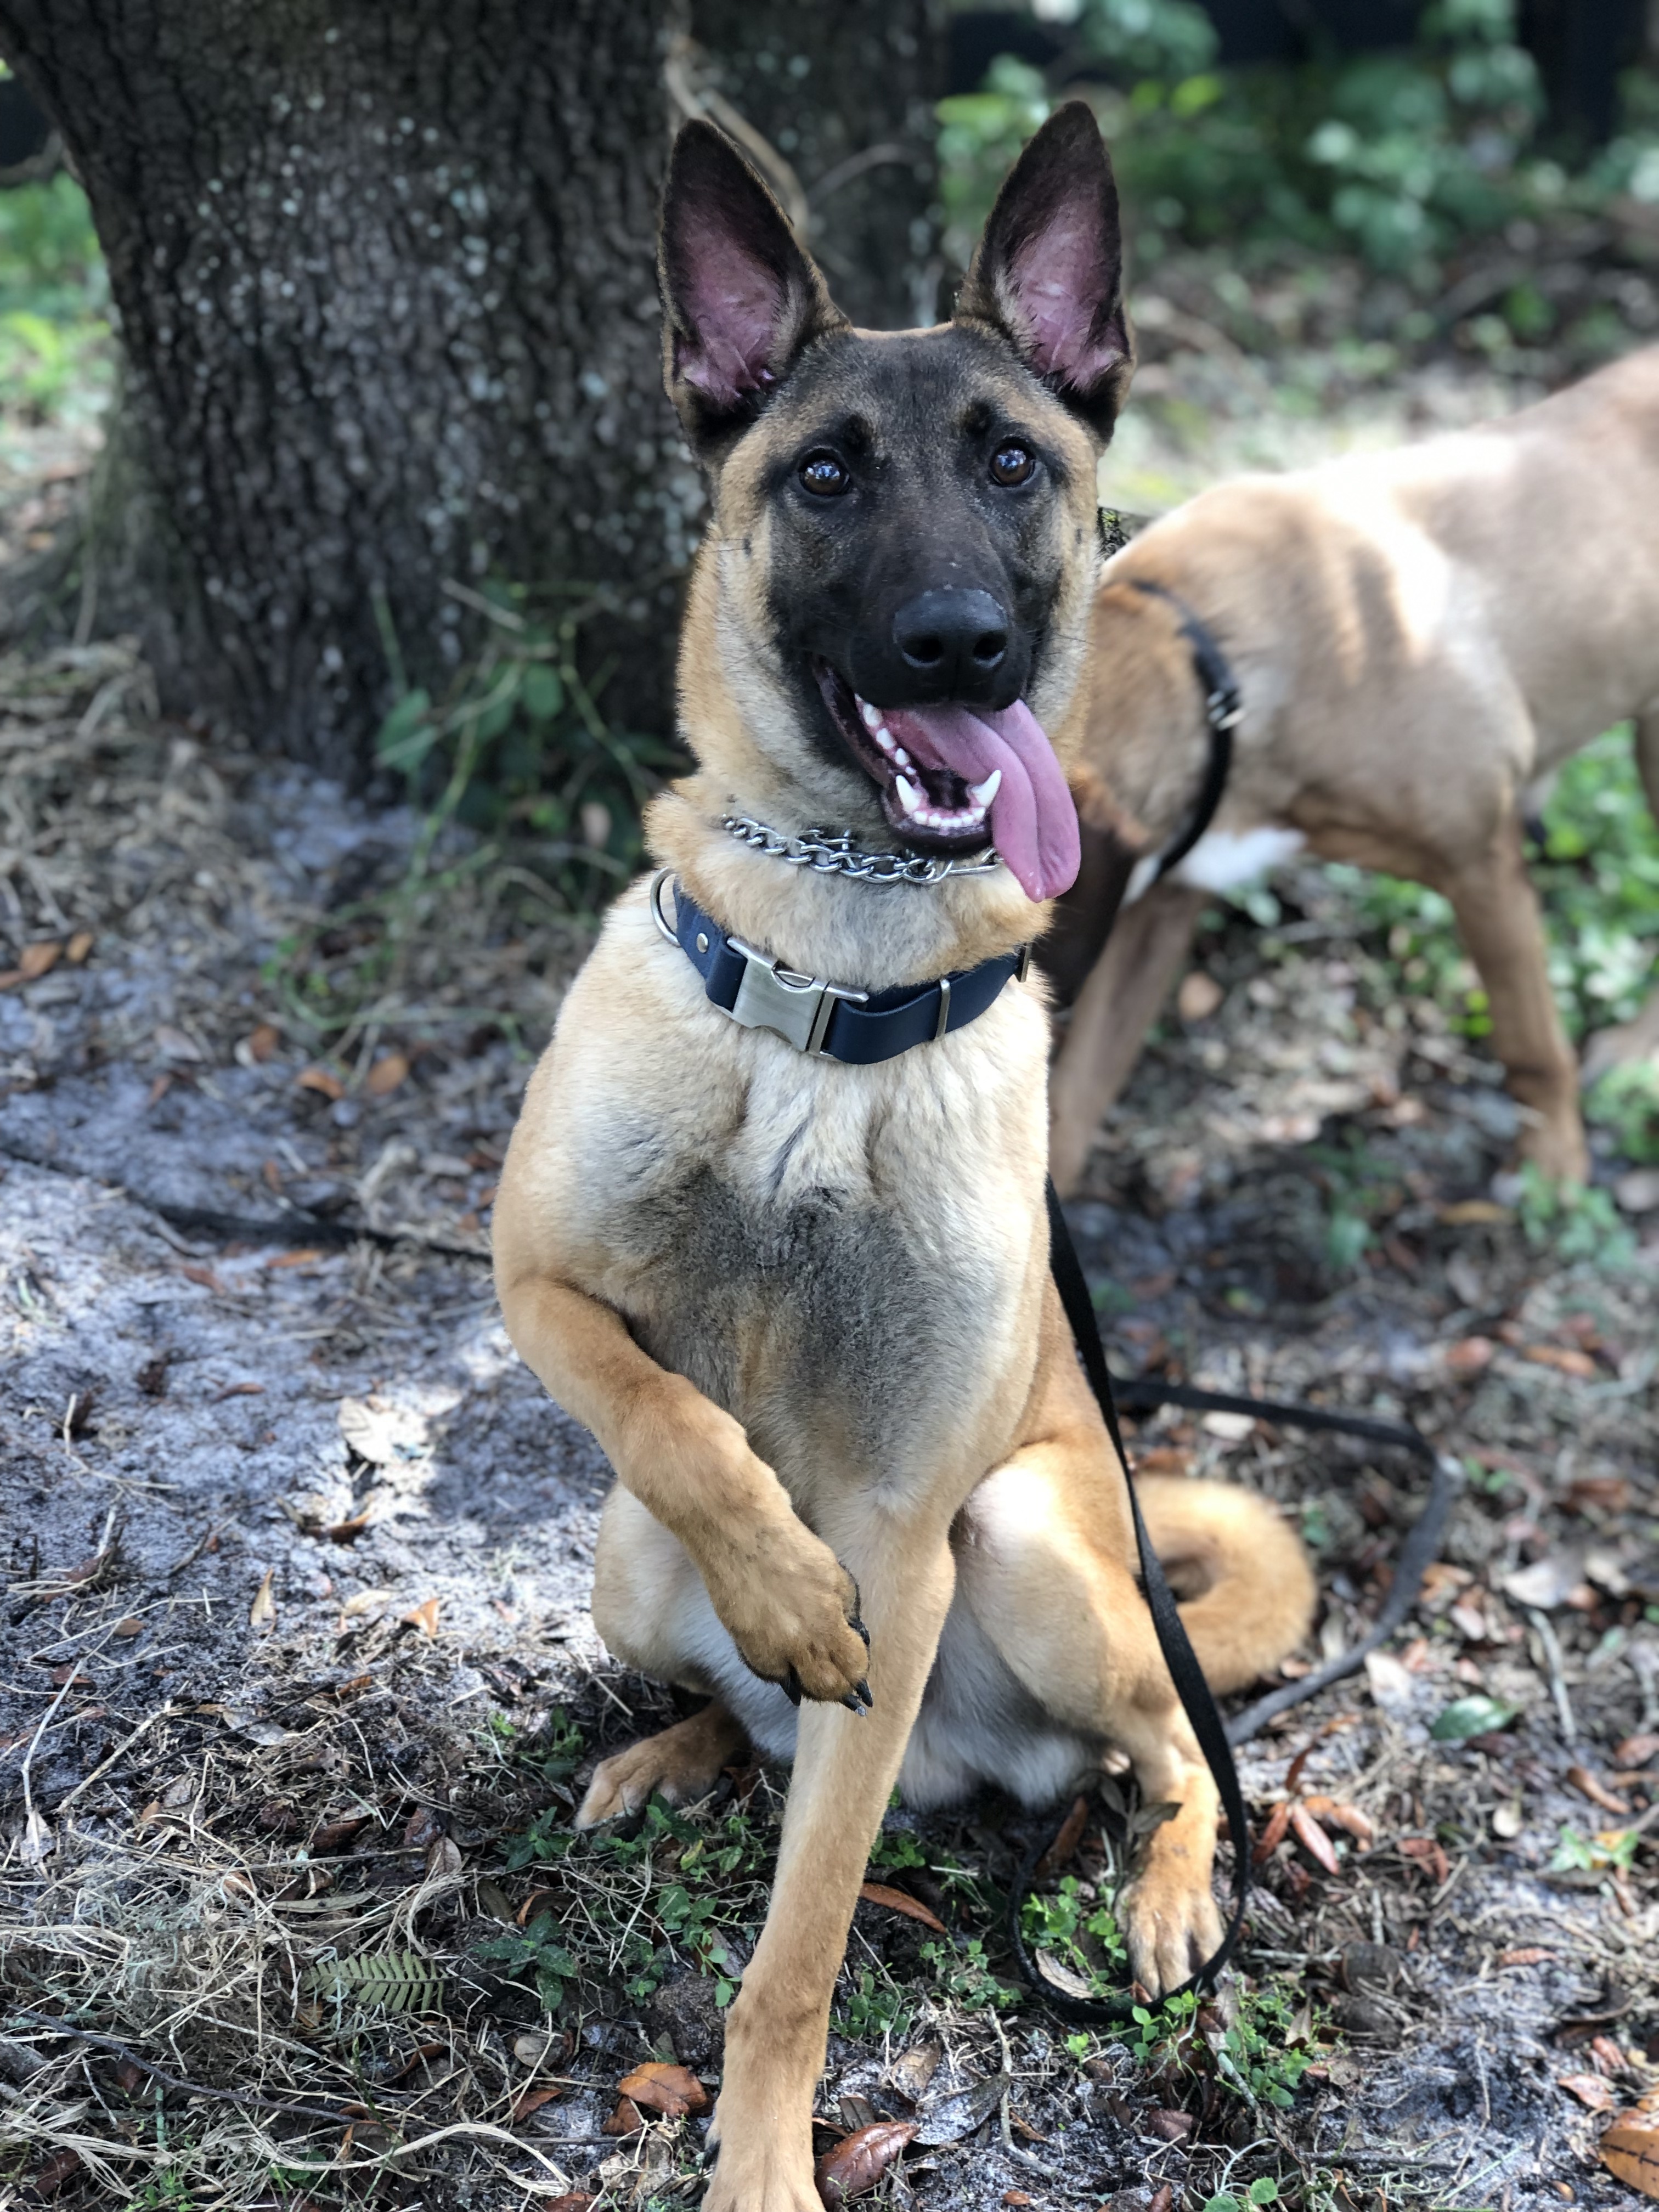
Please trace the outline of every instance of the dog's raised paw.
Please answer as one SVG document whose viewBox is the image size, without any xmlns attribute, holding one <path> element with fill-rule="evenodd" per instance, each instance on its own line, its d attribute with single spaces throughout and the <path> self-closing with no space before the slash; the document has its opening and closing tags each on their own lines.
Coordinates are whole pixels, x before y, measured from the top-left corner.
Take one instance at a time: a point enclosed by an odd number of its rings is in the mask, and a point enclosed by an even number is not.
<svg viewBox="0 0 1659 2212">
<path fill-rule="evenodd" d="M 761 1560 L 718 1591 L 710 1585 L 710 1596 L 744 1662 L 756 1674 L 782 1686 L 791 1701 L 842 1702 L 859 1696 L 870 1668 L 868 1636 L 857 1619 L 858 1587 L 829 1548 L 801 1524 L 793 1522 L 766 1546 Z"/>
</svg>

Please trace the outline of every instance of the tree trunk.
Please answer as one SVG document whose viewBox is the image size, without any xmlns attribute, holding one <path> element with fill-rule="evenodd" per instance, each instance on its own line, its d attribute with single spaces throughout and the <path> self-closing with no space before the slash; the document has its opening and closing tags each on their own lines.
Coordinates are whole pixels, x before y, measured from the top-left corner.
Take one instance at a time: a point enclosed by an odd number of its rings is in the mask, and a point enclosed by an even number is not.
<svg viewBox="0 0 1659 2212">
<path fill-rule="evenodd" d="M 805 191 L 811 214 L 807 242 L 823 268 L 837 303 L 862 325 L 891 330 L 935 320 L 943 269 L 939 250 L 933 104 L 946 88 L 946 11 L 942 0 L 836 0 L 805 5 L 799 0 L 691 0 L 691 27 L 720 91 L 792 164 Z"/>
<path fill-rule="evenodd" d="M 655 199 L 668 122 L 660 76 L 669 0 L 410 0 L 334 8 L 310 0 L 0 0 L 0 48 L 61 131 L 87 189 L 108 264 L 126 359 L 124 404 L 99 482 L 82 616 L 138 627 L 172 704 L 229 712 L 260 739 L 333 772 L 355 772 L 392 692 L 392 660 L 437 692 L 465 650 L 471 617 L 443 584 L 557 579 L 611 587 L 630 643 L 606 706 L 649 726 L 665 722 L 678 591 L 702 498 L 661 390 L 653 267 Z"/>
</svg>

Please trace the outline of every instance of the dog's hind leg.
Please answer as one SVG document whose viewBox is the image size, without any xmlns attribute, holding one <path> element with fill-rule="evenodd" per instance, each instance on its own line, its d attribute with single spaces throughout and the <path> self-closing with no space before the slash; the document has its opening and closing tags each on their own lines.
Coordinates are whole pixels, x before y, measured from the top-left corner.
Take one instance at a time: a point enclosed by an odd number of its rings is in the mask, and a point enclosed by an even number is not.
<svg viewBox="0 0 1659 2212">
<path fill-rule="evenodd" d="M 1533 1117 L 1521 1136 L 1521 1153 L 1552 1178 L 1582 1182 L 1589 1176 L 1589 1155 L 1579 1110 L 1577 1067 L 1549 984 L 1540 914 L 1525 866 L 1518 819 L 1506 818 L 1488 852 L 1453 869 L 1422 874 L 1450 899 L 1461 933 L 1487 991 L 1492 1020 L 1491 1046 L 1505 1067 L 1509 1090 Z"/>
<path fill-rule="evenodd" d="M 1142 1866 L 1119 1905 L 1134 1975 L 1155 1993 L 1180 1985 L 1218 1945 L 1221 1930 L 1211 1884 L 1218 1814 L 1218 1794 L 1170 1679 L 1134 1571 L 1135 1551 L 1123 1477 L 1071 1348 L 1057 1297 L 1050 1290 L 1043 1319 L 1048 1370 L 1027 1441 L 973 1493 L 957 1538 L 959 1601 L 1023 1688 L 1058 1729 L 1085 1744 L 1117 1747 L 1129 1755 L 1145 1799 L 1178 1808 L 1150 1838 Z M 1267 1664 L 1298 1641 L 1311 1609 L 1312 1580 L 1292 1537 L 1244 1583 L 1230 1576 L 1225 1603 L 1235 1613 L 1233 1680 L 1247 1665 Z M 1182 1521 L 1164 1515 L 1177 1573 L 1232 1559 L 1236 1529 L 1212 1528 L 1197 1510 Z M 1295 1596 L 1288 1605 L 1258 1583 L 1288 1565 Z M 1225 1638 L 1205 1633 L 1204 1641 L 1224 1651 Z"/>
<path fill-rule="evenodd" d="M 728 1678 L 746 1681 L 751 1711 L 768 1698 L 782 1711 L 774 1719 L 787 1725 L 794 1719 L 781 1692 L 749 1674 L 727 1633 L 721 1628 L 697 1571 L 684 1547 L 619 1484 L 605 1500 L 596 1549 L 592 1610 L 596 1628 L 613 1655 L 648 1675 L 711 1697 L 708 1704 L 694 1716 L 608 1757 L 597 1766 L 574 1820 L 579 1830 L 640 1809 L 655 1791 L 672 1804 L 695 1803 L 714 1788 L 724 1767 L 746 1754 L 750 1735 L 738 1711 L 738 1698 L 722 1689 Z"/>
<path fill-rule="evenodd" d="M 1659 1059 L 1659 992 L 1654 992 L 1631 1021 L 1597 1031 L 1586 1046 L 1582 1068 L 1583 1082 L 1589 1085 L 1613 1068 Z M 1659 825 L 1659 705 L 1637 716 L 1635 737 L 1636 761 L 1653 818 Z"/>
<path fill-rule="evenodd" d="M 1123 1090 L 1189 945 L 1208 894 L 1182 885 L 1164 883 L 1117 914 L 1103 953 L 1078 998 L 1050 1078 L 1050 1168 L 1062 1195 L 1073 1190 L 1082 1173 L 1103 1116 Z"/>
</svg>

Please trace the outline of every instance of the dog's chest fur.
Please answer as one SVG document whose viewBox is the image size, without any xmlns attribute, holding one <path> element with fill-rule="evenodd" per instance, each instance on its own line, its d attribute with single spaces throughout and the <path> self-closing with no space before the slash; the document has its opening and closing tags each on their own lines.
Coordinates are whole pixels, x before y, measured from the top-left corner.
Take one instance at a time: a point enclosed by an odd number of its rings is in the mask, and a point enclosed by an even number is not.
<svg viewBox="0 0 1659 2212">
<path fill-rule="evenodd" d="M 610 1024 L 611 1060 L 603 1078 L 610 1142 L 583 1146 L 585 1188 L 570 1189 L 585 1249 L 603 1258 L 603 1277 L 590 1286 L 623 1313 L 641 1346 L 744 1423 L 754 1448 L 799 1497 L 837 1466 L 899 1488 L 928 1480 L 975 1436 L 1014 1427 L 1023 1408 L 1035 1331 L 1043 1144 L 1044 1016 L 1035 996 L 1017 984 L 971 1029 L 872 1069 L 806 1059 L 770 1036 L 742 1029 L 708 1005 L 678 953 L 663 946 L 649 1024 Z M 570 1070 L 580 1094 L 593 1097 L 588 1073 Z M 591 981 L 605 990 L 603 946 Z"/>
</svg>

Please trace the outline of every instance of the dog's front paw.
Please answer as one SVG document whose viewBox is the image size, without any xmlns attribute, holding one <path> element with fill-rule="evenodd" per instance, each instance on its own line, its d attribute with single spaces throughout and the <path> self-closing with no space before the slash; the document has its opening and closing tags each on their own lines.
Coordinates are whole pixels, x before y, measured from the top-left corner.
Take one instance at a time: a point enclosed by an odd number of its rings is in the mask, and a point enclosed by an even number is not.
<svg viewBox="0 0 1659 2212">
<path fill-rule="evenodd" d="M 793 1517 L 763 1541 L 758 1559 L 750 1559 L 709 1593 L 744 1662 L 758 1675 L 781 1685 L 792 1698 L 842 1702 L 860 1711 L 872 1702 L 866 1680 L 870 1642 L 858 1615 L 858 1587 L 826 1545 Z"/>
<path fill-rule="evenodd" d="M 1117 1917 L 1126 1936 L 1133 1977 L 1156 1997 L 1170 1993 L 1190 1979 L 1218 1949 L 1223 1939 L 1222 1923 L 1207 1881 L 1194 1882 L 1186 1870 L 1152 1866 L 1124 1889 L 1118 1902 Z"/>
</svg>

